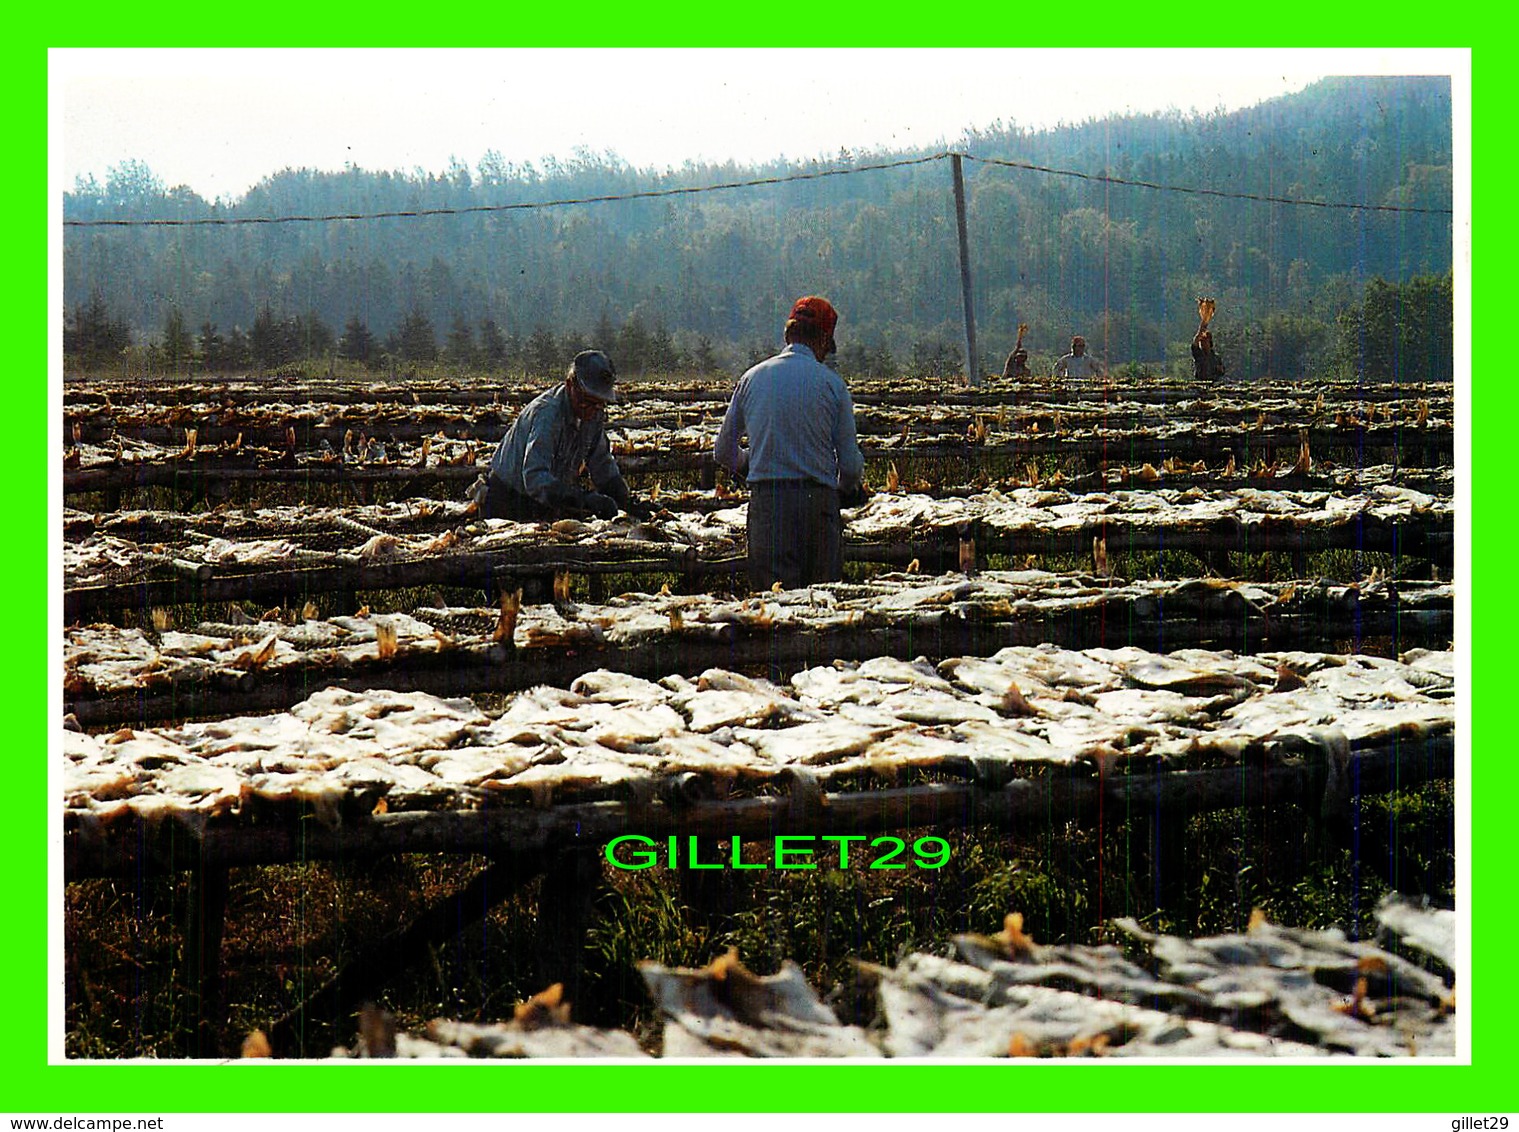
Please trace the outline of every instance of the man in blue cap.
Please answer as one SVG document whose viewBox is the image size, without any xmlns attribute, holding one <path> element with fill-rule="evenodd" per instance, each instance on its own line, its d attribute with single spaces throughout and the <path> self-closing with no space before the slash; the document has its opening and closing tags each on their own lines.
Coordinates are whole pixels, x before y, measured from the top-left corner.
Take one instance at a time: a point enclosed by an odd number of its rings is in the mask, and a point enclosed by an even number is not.
<svg viewBox="0 0 1519 1132">
<path fill-rule="evenodd" d="M 615 368 L 606 354 L 596 349 L 579 352 L 569 367 L 563 384 L 538 396 L 526 406 L 501 441 L 490 463 L 481 517 L 534 521 L 590 516 L 611 520 L 620 510 L 646 518 L 649 509 L 635 501 L 611 453 L 606 434 L 605 405 L 617 403 L 614 386 Z M 585 466 L 595 490 L 582 490 L 578 471 Z"/>
<path fill-rule="evenodd" d="M 842 578 L 842 506 L 859 506 L 865 498 L 861 484 L 864 458 L 858 446 L 852 398 L 839 375 L 822 363 L 836 350 L 834 335 L 838 319 L 837 311 L 822 297 L 810 295 L 796 301 L 785 324 L 783 351 L 751 368 L 739 379 L 715 442 L 715 461 L 747 480 L 750 492 L 747 515 L 748 577 L 751 590 L 769 589 L 775 582 L 791 588 Z"/>
</svg>

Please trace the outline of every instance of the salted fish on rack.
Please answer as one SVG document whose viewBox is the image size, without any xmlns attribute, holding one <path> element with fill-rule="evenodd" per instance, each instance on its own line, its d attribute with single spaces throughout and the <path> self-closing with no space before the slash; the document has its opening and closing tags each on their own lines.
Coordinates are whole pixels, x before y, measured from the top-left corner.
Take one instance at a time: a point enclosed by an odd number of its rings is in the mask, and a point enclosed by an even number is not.
<svg viewBox="0 0 1519 1132">
<path fill-rule="evenodd" d="M 538 686 L 512 696 L 502 714 L 477 733 L 477 741 L 488 744 L 516 742 L 523 743 L 539 743 L 556 734 L 559 728 L 572 728 L 582 721 L 584 711 L 589 702 L 584 696 L 569 691 L 548 686 Z"/>
<path fill-rule="evenodd" d="M 745 777 L 754 778 L 771 778 L 781 770 L 772 759 L 762 757 L 749 745 L 725 734 L 726 742 L 720 743 L 707 736 L 684 732 L 655 739 L 643 748 L 651 756 L 659 760 L 658 766 L 665 773 L 684 773 L 711 774 L 721 778 Z"/>
<path fill-rule="evenodd" d="M 710 689 L 675 695 L 671 704 L 688 717 L 690 730 L 698 733 L 711 732 L 723 727 L 757 727 L 772 723 L 815 720 L 820 718 L 818 713 L 787 696 L 729 689 Z"/>
<path fill-rule="evenodd" d="M 418 765 L 444 783 L 453 786 L 500 788 L 505 781 L 535 765 L 560 761 L 564 758 L 561 748 L 546 744 L 532 745 L 509 743 L 480 747 L 468 747 L 424 755 Z"/>
<path fill-rule="evenodd" d="M 563 789 L 579 790 L 627 787 L 640 791 L 653 784 L 654 776 L 650 770 L 630 764 L 629 760 L 606 748 L 593 745 L 586 747 L 566 747 L 564 761 L 536 764 L 498 783 L 501 790 L 529 790 L 536 805 L 545 806 L 552 802 L 555 791 Z"/>
<path fill-rule="evenodd" d="M 1404 678 L 1411 684 L 1420 687 L 1425 695 L 1435 697 L 1453 695 L 1455 686 L 1454 650 L 1435 651 L 1424 649 L 1413 649 L 1403 654 L 1399 659 L 1408 668 Z"/>
<path fill-rule="evenodd" d="M 1092 693 L 1117 689 L 1123 686 L 1122 677 L 1109 666 L 1079 651 L 1062 649 L 1052 645 L 1010 646 L 998 651 L 989 659 L 1009 669 L 1015 680 L 1021 674 L 1034 678 L 1054 689 L 1070 688 Z"/>
<path fill-rule="evenodd" d="M 1258 686 L 1248 678 L 1216 666 L 1205 668 L 1193 665 L 1178 657 L 1153 653 L 1132 646 L 1116 650 L 1098 649 L 1087 650 L 1087 655 L 1093 659 L 1109 665 L 1130 684 L 1141 687 L 1165 690 L 1193 696 L 1207 696 L 1234 692 L 1253 693 Z"/>
<path fill-rule="evenodd" d="M 397 692 L 380 688 L 360 692 L 335 687 L 325 689 L 290 709 L 290 714 L 309 723 L 313 730 L 344 734 L 360 740 L 371 739 L 392 756 L 413 757 L 419 752 L 451 746 L 487 726 L 489 721 L 469 699 L 446 700 L 421 692 Z"/>
<path fill-rule="evenodd" d="M 921 657 L 913 661 L 904 661 L 889 657 L 873 657 L 861 663 L 857 671 L 861 677 L 892 685 L 906 685 L 946 693 L 953 693 L 953 686 L 937 673 L 931 664 Z"/>
<path fill-rule="evenodd" d="M 735 736 L 763 756 L 783 764 L 822 764 L 863 752 L 879 739 L 906 724 L 870 726 L 840 718 L 831 718 L 774 729 L 734 728 Z"/>
<path fill-rule="evenodd" d="M 195 750 L 203 757 L 232 766 L 265 770 L 324 768 L 350 759 L 366 757 L 381 753 L 381 748 L 373 737 L 340 732 L 318 727 L 292 713 L 279 713 L 265 716 L 240 717 L 206 722 L 185 733 L 195 735 Z"/>
<path fill-rule="evenodd" d="M 62 558 L 66 585 L 79 586 L 97 584 L 109 574 L 122 570 L 135 571 L 146 567 L 142 549 L 137 543 L 112 536 L 96 534 L 78 543 L 65 542 L 62 548 Z"/>
<path fill-rule="evenodd" d="M 1096 694 L 1094 706 L 1097 711 L 1126 723 L 1151 724 L 1171 723 L 1176 724 L 1206 725 L 1210 718 L 1208 708 L 1216 702 L 1213 698 L 1194 697 L 1163 689 L 1124 689 Z"/>
<path fill-rule="evenodd" d="M 388 807 L 406 809 L 434 808 L 458 797 L 454 785 L 434 772 L 417 765 L 378 756 L 346 762 L 324 773 L 321 783 L 339 788 L 344 794 L 359 795 L 362 810 L 373 810 L 373 800 L 362 805 L 362 800 L 385 798 Z"/>
<path fill-rule="evenodd" d="M 959 657 L 946 659 L 937 666 L 939 673 L 954 684 L 975 693 L 988 694 L 999 697 L 1004 696 L 1015 683 L 1022 696 L 1031 701 L 1037 698 L 1059 699 L 1058 694 L 1045 682 L 1024 672 L 1014 672 L 1007 665 L 982 658 Z"/>
<path fill-rule="evenodd" d="M 821 709 L 835 709 L 844 704 L 877 704 L 887 693 L 887 688 L 879 682 L 864 676 L 855 668 L 844 662 L 835 662 L 834 666 L 810 668 L 793 675 L 791 682 L 802 702 Z"/>
<path fill-rule="evenodd" d="M 995 721 L 999 713 L 987 706 L 959 696 L 926 688 L 915 688 L 889 692 L 880 702 L 878 708 L 904 721 L 927 725 L 951 726 L 975 720 Z"/>
<path fill-rule="evenodd" d="M 1058 745 L 1045 737 L 1042 730 L 1020 723 L 999 719 L 967 721 L 954 727 L 954 734 L 964 740 L 966 754 L 976 758 L 1069 765 L 1075 761 L 1080 747 Z"/>
<path fill-rule="evenodd" d="M 891 780 L 904 770 L 930 766 L 941 766 L 948 760 L 963 759 L 976 753 L 969 743 L 960 741 L 955 733 L 909 725 L 873 741 L 863 752 L 817 767 L 815 773 L 821 778 L 861 773 L 869 773 Z"/>
<path fill-rule="evenodd" d="M 668 695 L 668 690 L 651 681 L 625 673 L 601 669 L 580 675 L 570 685 L 570 691 L 593 702 L 618 704 L 623 703 L 639 703 L 644 704 L 663 703 Z"/>
<path fill-rule="evenodd" d="M 685 719 L 674 708 L 664 703 L 644 705 L 621 705 L 595 704 L 590 710 L 593 714 L 593 721 L 585 732 L 588 741 L 619 751 L 683 732 L 686 728 Z"/>
</svg>

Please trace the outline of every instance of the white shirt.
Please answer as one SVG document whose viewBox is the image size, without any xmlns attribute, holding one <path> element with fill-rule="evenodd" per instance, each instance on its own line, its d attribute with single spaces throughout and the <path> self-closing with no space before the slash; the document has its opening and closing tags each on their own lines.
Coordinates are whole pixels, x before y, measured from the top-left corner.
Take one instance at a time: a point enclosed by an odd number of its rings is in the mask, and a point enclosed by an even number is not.
<svg viewBox="0 0 1519 1132">
<path fill-rule="evenodd" d="M 1069 352 L 1055 363 L 1054 374 L 1058 377 L 1068 376 L 1078 378 L 1101 376 L 1103 372 L 1101 365 L 1092 355 L 1085 353 L 1078 355 Z"/>
</svg>

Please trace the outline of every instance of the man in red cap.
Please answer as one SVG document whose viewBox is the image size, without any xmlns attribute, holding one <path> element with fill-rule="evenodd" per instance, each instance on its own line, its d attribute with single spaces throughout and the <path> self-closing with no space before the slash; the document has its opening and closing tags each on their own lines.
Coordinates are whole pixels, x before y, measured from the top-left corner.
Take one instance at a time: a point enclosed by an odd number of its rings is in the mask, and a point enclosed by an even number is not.
<svg viewBox="0 0 1519 1132">
<path fill-rule="evenodd" d="M 860 501 L 863 460 L 857 441 L 852 399 L 840 376 L 822 362 L 837 350 L 833 337 L 839 315 L 827 300 L 811 294 L 796 301 L 785 325 L 783 351 L 748 370 L 738 381 L 713 449 L 717 462 L 748 481 L 750 492 L 747 526 L 749 583 L 752 590 L 769 589 L 776 581 L 789 588 L 842 578 L 840 499 Z"/>
</svg>

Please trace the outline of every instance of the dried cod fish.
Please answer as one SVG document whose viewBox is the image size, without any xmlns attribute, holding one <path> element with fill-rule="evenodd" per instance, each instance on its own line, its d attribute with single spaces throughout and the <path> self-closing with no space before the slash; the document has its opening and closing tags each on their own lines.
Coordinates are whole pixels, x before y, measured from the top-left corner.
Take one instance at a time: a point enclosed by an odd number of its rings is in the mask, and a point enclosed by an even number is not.
<svg viewBox="0 0 1519 1132">
<path fill-rule="evenodd" d="M 822 764 L 863 752 L 877 740 L 906 725 L 872 727 L 836 718 L 773 729 L 734 728 L 735 736 L 765 757 L 780 763 Z"/>
</svg>

